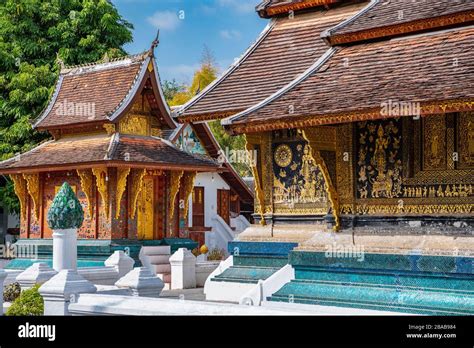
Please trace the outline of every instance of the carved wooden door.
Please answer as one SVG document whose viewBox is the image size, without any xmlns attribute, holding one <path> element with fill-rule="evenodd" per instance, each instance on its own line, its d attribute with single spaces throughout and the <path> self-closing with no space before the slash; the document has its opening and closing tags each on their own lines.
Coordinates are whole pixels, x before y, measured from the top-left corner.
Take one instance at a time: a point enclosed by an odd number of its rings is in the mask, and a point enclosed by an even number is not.
<svg viewBox="0 0 474 348">
<path fill-rule="evenodd" d="M 193 201 L 192 199 L 193 204 L 192 209 L 192 226 L 195 227 L 201 227 L 205 226 L 205 220 L 204 197 L 204 187 L 194 187 L 193 196 Z"/>
<path fill-rule="evenodd" d="M 228 190 L 223 190 L 219 189 L 218 191 L 217 189 L 217 212 L 228 225 L 230 225 L 230 191 Z"/>
</svg>

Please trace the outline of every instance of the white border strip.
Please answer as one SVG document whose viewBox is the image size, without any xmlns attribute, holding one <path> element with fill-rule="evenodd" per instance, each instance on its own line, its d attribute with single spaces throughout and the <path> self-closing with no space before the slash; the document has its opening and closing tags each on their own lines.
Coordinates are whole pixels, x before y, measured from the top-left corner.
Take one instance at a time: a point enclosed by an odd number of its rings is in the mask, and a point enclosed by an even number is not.
<svg viewBox="0 0 474 348">
<path fill-rule="evenodd" d="M 135 95 L 136 91 L 142 80 L 146 72 L 148 65 L 150 61 L 151 57 L 149 55 L 142 63 L 142 65 L 141 70 L 139 74 L 136 78 L 133 84 L 125 98 L 121 101 L 120 106 L 113 111 L 111 115 L 107 116 L 108 120 L 112 121 L 120 115 L 123 111 L 130 103 Z"/>
<path fill-rule="evenodd" d="M 298 77 L 282 88 L 264 100 L 257 104 L 233 116 L 223 119 L 221 122 L 222 125 L 230 125 L 236 120 L 251 113 L 256 111 L 261 108 L 278 98 L 291 89 L 303 81 L 315 72 L 331 58 L 336 52 L 338 48 L 331 47 L 314 63 L 304 72 Z"/>
<path fill-rule="evenodd" d="M 325 39 L 327 42 L 329 38 L 333 33 L 333 32 L 353 22 L 364 14 L 365 14 L 381 1 L 379 0 L 372 0 L 368 5 L 358 12 L 351 17 L 341 22 L 335 26 L 325 30 L 320 34 L 320 38 Z"/>
<path fill-rule="evenodd" d="M 51 111 L 56 101 L 64 79 L 64 75 L 60 74 L 53 95 L 46 108 L 34 122 L 32 126 L 32 128 L 36 128 L 45 118 Z"/>
</svg>

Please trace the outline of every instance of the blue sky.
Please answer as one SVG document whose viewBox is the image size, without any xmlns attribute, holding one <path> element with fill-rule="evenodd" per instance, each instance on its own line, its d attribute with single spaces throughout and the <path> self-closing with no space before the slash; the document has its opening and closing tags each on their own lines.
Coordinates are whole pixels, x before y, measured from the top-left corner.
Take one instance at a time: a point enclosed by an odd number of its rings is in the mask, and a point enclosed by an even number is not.
<svg viewBox="0 0 474 348">
<path fill-rule="evenodd" d="M 156 52 L 161 78 L 170 80 L 174 78 L 180 82 L 189 82 L 195 70 L 199 67 L 203 46 L 207 45 L 214 55 L 221 71 L 228 67 L 235 59 L 240 56 L 255 39 L 267 24 L 267 20 L 260 18 L 256 13 L 254 9 L 260 0 L 112 0 L 122 16 L 136 27 L 133 32 L 134 39 L 133 43 L 126 45 L 125 49 L 131 54 L 141 52 L 148 49 L 156 34 L 156 30 L 160 27 L 160 44 Z"/>
</svg>

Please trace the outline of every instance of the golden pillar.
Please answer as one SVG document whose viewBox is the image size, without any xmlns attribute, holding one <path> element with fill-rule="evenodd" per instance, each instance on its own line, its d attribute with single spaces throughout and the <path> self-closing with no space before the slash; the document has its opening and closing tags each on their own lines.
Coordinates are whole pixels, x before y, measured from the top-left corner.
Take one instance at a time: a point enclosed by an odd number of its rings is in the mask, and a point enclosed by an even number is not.
<svg viewBox="0 0 474 348">
<path fill-rule="evenodd" d="M 246 147 L 249 157 L 252 161 L 251 167 L 254 177 L 256 200 L 256 212 L 260 215 L 261 219 L 260 224 L 265 225 L 266 223 L 264 217 L 265 213 L 273 213 L 272 202 L 272 194 L 273 184 L 271 168 L 271 132 L 266 132 L 264 133 L 259 133 L 245 134 Z"/>
<path fill-rule="evenodd" d="M 319 141 L 319 134 L 317 128 L 308 128 L 304 129 L 300 129 L 304 138 L 308 143 L 310 150 L 311 155 L 314 161 L 319 167 L 324 178 L 326 183 L 326 189 L 328 196 L 332 209 L 335 220 L 335 225 L 333 229 L 336 231 L 340 229 L 340 210 L 339 199 L 338 194 L 333 184 L 329 171 L 323 158 L 321 155 L 318 145 Z"/>
</svg>

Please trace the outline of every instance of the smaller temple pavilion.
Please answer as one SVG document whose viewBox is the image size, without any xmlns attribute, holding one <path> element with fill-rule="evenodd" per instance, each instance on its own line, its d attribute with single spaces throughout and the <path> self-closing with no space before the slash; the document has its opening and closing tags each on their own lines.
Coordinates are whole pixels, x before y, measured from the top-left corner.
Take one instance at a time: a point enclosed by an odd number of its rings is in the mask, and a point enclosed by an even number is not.
<svg viewBox="0 0 474 348">
<path fill-rule="evenodd" d="M 135 246 L 134 253 L 146 241 L 154 241 L 182 237 L 186 226 L 190 199 L 196 174 L 206 172 L 221 172 L 227 170 L 209 156 L 200 156 L 183 150 L 168 141 L 180 129 L 170 116 L 170 111 L 164 99 L 152 49 L 142 54 L 88 65 L 62 68 L 53 96 L 43 113 L 35 120 L 33 127 L 38 130 L 50 132 L 52 139 L 41 144 L 32 150 L 0 163 L 0 172 L 13 180 L 21 208 L 21 243 L 36 243 L 40 245 L 50 245 L 52 233 L 46 222 L 47 212 L 57 191 L 64 182 L 68 182 L 76 193 L 84 209 L 85 215 L 83 226 L 78 230 L 79 246 L 79 257 L 88 257 L 98 245 L 106 256 L 113 251 L 112 245 Z M 42 249 L 47 254 L 48 247 Z"/>
</svg>

